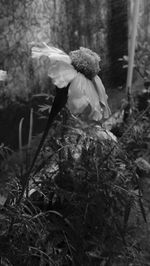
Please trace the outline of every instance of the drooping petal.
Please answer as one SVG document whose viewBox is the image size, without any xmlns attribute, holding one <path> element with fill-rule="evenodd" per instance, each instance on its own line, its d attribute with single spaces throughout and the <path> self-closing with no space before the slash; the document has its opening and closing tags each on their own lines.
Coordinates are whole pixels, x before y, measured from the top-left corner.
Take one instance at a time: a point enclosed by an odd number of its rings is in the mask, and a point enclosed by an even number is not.
<svg viewBox="0 0 150 266">
<path fill-rule="evenodd" d="M 45 56 L 49 57 L 50 60 L 54 62 L 59 61 L 65 62 L 69 64 L 71 64 L 71 60 L 69 56 L 69 55 L 66 54 L 66 53 L 59 49 L 51 46 L 49 46 L 45 43 L 43 43 L 43 47 L 32 47 L 32 58 L 40 58 L 41 56 Z"/>
<path fill-rule="evenodd" d="M 107 102 L 108 97 L 105 90 L 104 86 L 100 78 L 96 75 L 93 79 L 93 83 L 97 92 L 99 96 L 99 100 L 103 108 L 104 112 L 104 118 L 108 118 L 110 116 L 111 112 Z"/>
<path fill-rule="evenodd" d="M 90 113 L 88 109 L 87 115 L 87 119 L 99 121 L 102 117 L 102 112 L 101 107 L 99 101 L 99 97 L 92 82 L 83 75 L 84 74 L 78 73 L 77 75 L 71 83 L 69 88 L 68 97 L 68 107 L 71 112 L 76 115 L 77 114 L 81 114 L 89 105 L 90 109 Z"/>
<path fill-rule="evenodd" d="M 96 90 L 95 89 L 95 88 L 92 81 L 88 79 L 86 79 L 86 87 L 84 87 L 84 92 L 87 96 L 88 97 L 91 108 L 91 113 L 90 111 L 89 118 L 90 120 L 99 121 L 101 120 L 103 115 L 102 113 L 102 109 L 99 101 L 99 97 Z"/>
<path fill-rule="evenodd" d="M 67 86 L 76 76 L 77 75 L 77 71 L 75 70 L 73 66 L 65 62 L 56 62 L 52 64 L 51 64 L 48 70 L 48 75 L 52 80 L 53 84 L 57 86 L 58 88 L 62 88 Z"/>
<path fill-rule="evenodd" d="M 71 83 L 69 87 L 68 96 L 68 100 L 67 104 L 70 111 L 75 115 L 77 114 L 81 114 L 88 105 L 89 103 L 89 101 L 87 97 L 84 93 L 83 87 L 86 86 L 86 79 L 83 74 L 78 73 L 74 80 Z"/>
</svg>

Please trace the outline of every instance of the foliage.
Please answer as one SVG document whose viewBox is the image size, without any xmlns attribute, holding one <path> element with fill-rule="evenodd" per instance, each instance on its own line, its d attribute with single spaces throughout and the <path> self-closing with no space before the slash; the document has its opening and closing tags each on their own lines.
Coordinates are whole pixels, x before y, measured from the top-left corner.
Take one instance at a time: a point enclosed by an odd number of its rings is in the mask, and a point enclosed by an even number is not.
<svg viewBox="0 0 150 266">
<path fill-rule="evenodd" d="M 12 152 L 10 148 L 4 145 L 4 143 L 1 143 L 0 148 L 0 161 L 2 159 L 6 159 L 7 158 L 10 153 L 11 155 L 11 151 Z"/>
<path fill-rule="evenodd" d="M 130 125 L 123 136 L 118 143 L 108 139 L 102 141 L 88 128 L 75 127 L 75 120 L 71 118 L 68 125 L 64 124 L 60 118 L 52 128 L 50 136 L 32 173 L 29 178 L 26 168 L 26 165 L 24 170 L 22 161 L 21 168 L 13 168 L 7 172 L 9 176 L 7 201 L 0 207 L 0 222 L 1 226 L 0 235 L 0 253 L 2 265 L 92 265 L 130 265 L 140 265 L 141 248 L 139 239 L 135 237 L 135 233 L 138 227 L 137 220 L 147 220 L 141 197 L 141 190 L 134 160 L 140 154 L 134 152 L 134 157 L 132 154 L 130 144 L 140 138 L 145 130 L 145 125 L 138 124 L 139 128 L 137 133 L 135 126 L 137 124 L 133 120 L 134 127 Z M 147 124 L 147 135 L 148 133 L 148 122 Z M 143 139 L 145 141 L 146 133 Z"/>
<path fill-rule="evenodd" d="M 141 75 L 145 78 L 150 79 L 150 47 L 149 43 L 145 42 L 144 44 L 139 42 L 138 43 L 136 49 L 136 57 L 135 59 L 136 69 L 138 69 Z"/>
<path fill-rule="evenodd" d="M 149 43 L 145 42 L 144 43 L 138 42 L 136 47 L 135 56 L 134 68 L 140 75 L 140 76 L 146 80 L 149 80 L 150 78 L 150 47 Z M 120 59 L 118 60 L 123 62 L 123 68 L 127 68 L 128 56 L 124 55 L 123 58 L 118 58 Z"/>
</svg>

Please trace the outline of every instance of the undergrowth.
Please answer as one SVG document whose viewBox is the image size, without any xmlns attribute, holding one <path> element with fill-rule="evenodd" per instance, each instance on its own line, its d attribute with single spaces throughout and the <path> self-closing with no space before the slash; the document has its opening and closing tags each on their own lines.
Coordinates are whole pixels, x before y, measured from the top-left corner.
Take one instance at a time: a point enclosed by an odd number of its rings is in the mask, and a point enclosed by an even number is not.
<svg viewBox="0 0 150 266">
<path fill-rule="evenodd" d="M 142 156 L 141 152 L 141 148 L 134 144 L 142 145 L 141 143 L 148 145 L 149 124 L 148 115 L 142 116 L 139 120 L 136 118 L 141 116 L 136 114 L 125 128 L 125 132 L 117 143 L 109 139 L 101 140 L 94 133 L 90 134 L 90 128 L 74 127 L 75 121 L 70 121 L 69 125 L 65 126 L 61 121 L 57 121 L 53 128 L 49 137 L 41 153 L 40 158 L 37 163 L 30 176 L 28 178 L 24 160 L 21 165 L 17 165 L 17 158 L 11 169 L 9 169 L 10 161 L 5 160 L 5 165 L 6 169 L 3 174 L 7 175 L 7 182 L 4 195 L 4 204 L 1 204 L 0 211 L 0 249 L 1 265 L 29 266 L 31 265 L 44 266 L 48 265 L 67 266 L 71 265 L 76 266 L 89 265 L 116 266 L 131 265 L 135 266 L 148 264 L 143 262 L 143 253 L 139 238 L 135 236 L 141 223 L 146 223 L 147 219 L 143 202 L 141 189 L 135 161 L 137 157 Z M 24 189 L 25 179 L 29 180 L 23 194 Z M 25 159 L 27 154 L 25 151 L 24 157 Z"/>
</svg>

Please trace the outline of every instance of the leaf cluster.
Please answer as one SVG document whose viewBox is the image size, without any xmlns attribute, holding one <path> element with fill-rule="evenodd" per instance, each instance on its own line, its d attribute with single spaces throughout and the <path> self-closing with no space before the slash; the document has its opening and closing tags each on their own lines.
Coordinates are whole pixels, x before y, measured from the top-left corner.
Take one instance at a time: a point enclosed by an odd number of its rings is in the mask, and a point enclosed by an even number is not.
<svg viewBox="0 0 150 266">
<path fill-rule="evenodd" d="M 121 260 L 124 265 L 131 263 L 136 263 L 135 258 L 137 253 L 138 245 L 133 236 L 136 228 L 131 221 L 137 217 L 137 205 L 140 210 L 140 214 L 146 221 L 146 217 L 141 197 L 141 193 L 135 167 L 133 163 L 129 158 L 124 143 L 117 143 L 108 139 L 102 140 L 90 133 L 90 129 L 75 128 L 71 125 L 64 128 L 60 121 L 57 121 L 57 130 L 52 130 L 52 133 L 41 153 L 41 158 L 29 178 L 29 181 L 24 194 L 22 194 L 25 176 L 23 172 L 17 172 L 9 182 L 9 192 L 5 205 L 1 206 L 0 213 L 1 235 L 0 233 L 1 250 L 0 255 L 3 261 L 11 263 L 3 265 L 67 265 L 114 265 Z"/>
</svg>

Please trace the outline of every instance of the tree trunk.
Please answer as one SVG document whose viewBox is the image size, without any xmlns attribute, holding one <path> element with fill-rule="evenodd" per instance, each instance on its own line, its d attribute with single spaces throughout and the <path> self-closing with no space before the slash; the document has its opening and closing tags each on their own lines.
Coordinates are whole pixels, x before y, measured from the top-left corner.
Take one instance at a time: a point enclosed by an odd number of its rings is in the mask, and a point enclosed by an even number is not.
<svg viewBox="0 0 150 266">
<path fill-rule="evenodd" d="M 111 69 L 110 70 L 110 75 L 111 85 L 112 87 L 116 87 L 124 85 L 126 81 L 127 70 L 122 68 L 122 61 L 117 60 L 123 57 L 123 56 L 128 54 L 128 1 L 126 0 L 109 0 L 109 15 L 108 22 L 109 24 L 108 29 L 109 27 L 108 34 L 108 45 L 109 49 L 110 65 Z"/>
</svg>

